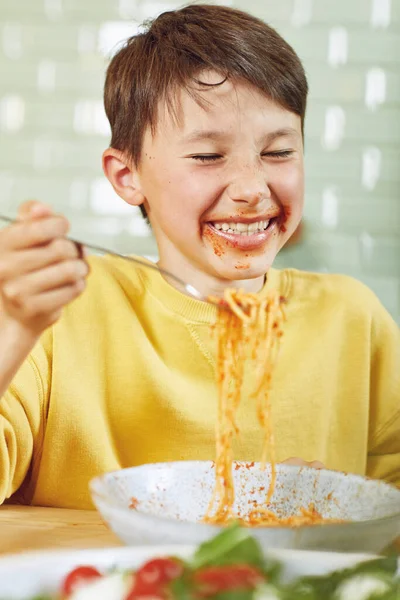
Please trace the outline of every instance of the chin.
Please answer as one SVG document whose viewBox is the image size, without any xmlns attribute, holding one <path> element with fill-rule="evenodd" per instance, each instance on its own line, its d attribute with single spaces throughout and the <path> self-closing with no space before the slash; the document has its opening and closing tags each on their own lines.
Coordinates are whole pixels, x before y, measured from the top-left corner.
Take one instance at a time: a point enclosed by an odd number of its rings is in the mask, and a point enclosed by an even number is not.
<svg viewBox="0 0 400 600">
<path fill-rule="evenodd" d="M 267 272 L 271 267 L 283 242 L 281 236 L 275 236 L 269 243 L 260 248 L 251 248 L 239 250 L 236 248 L 230 248 L 225 244 L 217 245 L 215 241 L 212 246 L 211 251 L 207 253 L 209 258 L 209 265 L 217 278 L 233 281 L 248 280 L 264 277 Z"/>
<path fill-rule="evenodd" d="M 239 258 L 229 261 L 229 264 L 221 265 L 216 269 L 217 273 L 220 278 L 232 281 L 242 281 L 260 278 L 265 276 L 272 264 L 275 257 L 270 260 L 266 260 L 264 256 L 262 261 L 256 261 L 254 258 L 245 257 Z"/>
</svg>

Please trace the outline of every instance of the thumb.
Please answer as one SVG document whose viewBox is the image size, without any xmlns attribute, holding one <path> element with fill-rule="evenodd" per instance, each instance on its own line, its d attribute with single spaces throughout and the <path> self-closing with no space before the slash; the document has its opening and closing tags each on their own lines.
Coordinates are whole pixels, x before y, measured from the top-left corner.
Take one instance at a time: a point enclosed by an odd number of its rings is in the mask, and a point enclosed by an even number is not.
<svg viewBox="0 0 400 600">
<path fill-rule="evenodd" d="M 19 207 L 18 212 L 17 218 L 22 221 L 50 216 L 53 212 L 52 208 L 45 204 L 35 200 L 30 200 L 25 202 Z"/>
</svg>

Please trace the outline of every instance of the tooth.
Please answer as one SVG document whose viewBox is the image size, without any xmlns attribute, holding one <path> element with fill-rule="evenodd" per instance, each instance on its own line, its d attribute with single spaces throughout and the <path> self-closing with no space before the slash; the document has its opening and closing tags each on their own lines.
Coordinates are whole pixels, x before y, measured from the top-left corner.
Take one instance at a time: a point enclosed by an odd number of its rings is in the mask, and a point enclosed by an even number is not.
<svg viewBox="0 0 400 600">
<path fill-rule="evenodd" d="M 234 233 L 234 230 L 230 228 L 228 228 L 227 231 L 229 233 Z"/>
<path fill-rule="evenodd" d="M 222 226 L 220 223 L 215 223 L 214 226 L 216 229 L 221 230 Z"/>
<path fill-rule="evenodd" d="M 224 231 L 228 231 L 229 229 L 229 225 L 226 223 L 222 223 L 221 228 Z"/>
<path fill-rule="evenodd" d="M 267 228 L 269 224 L 269 220 L 265 221 L 264 222 L 264 229 L 268 229 Z"/>
<path fill-rule="evenodd" d="M 249 232 L 253 232 L 256 231 L 257 227 L 257 223 L 250 223 L 248 226 L 248 230 Z"/>
<path fill-rule="evenodd" d="M 236 229 L 240 232 L 247 232 L 248 227 L 247 224 L 238 222 L 236 225 Z"/>
</svg>

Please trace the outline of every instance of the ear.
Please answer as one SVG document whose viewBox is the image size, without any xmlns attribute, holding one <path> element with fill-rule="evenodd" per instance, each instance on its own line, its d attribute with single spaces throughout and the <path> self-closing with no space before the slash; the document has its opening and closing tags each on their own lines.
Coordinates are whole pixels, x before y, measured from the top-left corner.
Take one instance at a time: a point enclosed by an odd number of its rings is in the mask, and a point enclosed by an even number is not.
<svg viewBox="0 0 400 600">
<path fill-rule="evenodd" d="M 137 170 L 125 153 L 113 148 L 109 148 L 103 152 L 102 161 L 103 171 L 118 195 L 130 205 L 138 206 L 144 203 L 145 199 L 141 189 L 139 176 Z"/>
</svg>

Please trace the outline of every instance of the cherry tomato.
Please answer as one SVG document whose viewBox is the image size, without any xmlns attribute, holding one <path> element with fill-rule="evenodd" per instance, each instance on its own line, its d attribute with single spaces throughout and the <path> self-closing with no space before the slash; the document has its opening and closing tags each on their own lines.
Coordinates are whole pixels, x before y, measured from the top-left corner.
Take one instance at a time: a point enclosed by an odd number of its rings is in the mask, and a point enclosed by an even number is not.
<svg viewBox="0 0 400 600">
<path fill-rule="evenodd" d="M 198 571 L 194 574 L 194 581 L 198 588 L 199 593 L 201 597 L 205 598 L 221 592 L 242 589 L 242 590 L 253 589 L 261 583 L 265 582 L 265 578 L 261 572 L 256 568 L 250 565 L 242 564 L 244 565 L 229 565 L 205 568 Z"/>
<path fill-rule="evenodd" d="M 172 581 L 178 577 L 183 573 L 183 565 L 178 560 L 171 558 L 156 558 L 145 563 L 136 573 L 136 581 L 146 585 L 164 585 Z"/>
<path fill-rule="evenodd" d="M 175 559 L 171 558 L 157 558 L 147 562 L 137 571 L 133 585 L 126 599 L 127 600 L 136 600 L 140 598 L 152 598 L 152 600 L 162 600 L 167 597 L 165 590 L 166 585 L 180 576 L 183 572 L 184 568 L 182 563 Z"/>
<path fill-rule="evenodd" d="M 160 591 L 160 589 L 156 587 L 151 588 L 150 586 L 145 589 L 141 589 L 140 587 L 134 587 L 128 594 L 124 600 L 167 600 L 168 596 L 167 596 L 166 592 Z"/>
<path fill-rule="evenodd" d="M 61 591 L 63 595 L 68 597 L 70 595 L 79 587 L 86 583 L 102 577 L 101 573 L 95 568 L 91 566 L 80 566 L 71 571 L 66 577 L 62 585 Z"/>
</svg>

